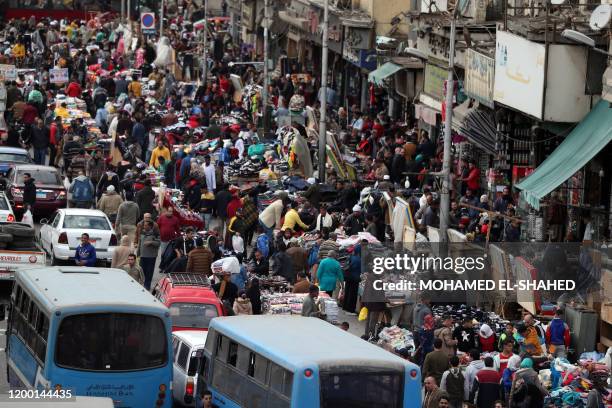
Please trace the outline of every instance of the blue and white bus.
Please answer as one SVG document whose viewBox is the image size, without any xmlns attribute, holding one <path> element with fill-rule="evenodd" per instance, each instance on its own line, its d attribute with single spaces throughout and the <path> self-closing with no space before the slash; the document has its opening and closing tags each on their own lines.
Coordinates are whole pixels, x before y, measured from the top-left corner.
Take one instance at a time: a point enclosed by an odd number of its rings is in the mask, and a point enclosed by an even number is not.
<svg viewBox="0 0 612 408">
<path fill-rule="evenodd" d="M 211 322 L 199 371 L 197 395 L 202 395 L 206 388 L 213 393 L 213 404 L 226 408 L 248 407 L 253 408 L 273 407 L 278 408 L 421 408 L 421 390 L 420 371 L 418 366 L 319 319 L 294 316 L 233 316 L 215 318 Z"/>
<path fill-rule="evenodd" d="M 172 407 L 172 374 L 171 323 L 169 310 L 124 271 L 116 269 L 76 267 L 47 267 L 17 271 L 11 299 L 6 348 L 8 367 L 8 377 L 11 389 L 58 390 L 70 391 L 70 395 L 112 398 L 115 407 L 147 408 Z"/>
</svg>

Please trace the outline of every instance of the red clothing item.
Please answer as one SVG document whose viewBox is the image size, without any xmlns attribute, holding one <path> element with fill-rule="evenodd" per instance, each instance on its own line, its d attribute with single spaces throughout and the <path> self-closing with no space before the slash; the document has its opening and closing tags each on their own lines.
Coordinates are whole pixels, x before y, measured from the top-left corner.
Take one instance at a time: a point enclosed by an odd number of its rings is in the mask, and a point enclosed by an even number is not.
<svg viewBox="0 0 612 408">
<path fill-rule="evenodd" d="M 26 105 L 23 112 L 22 121 L 25 124 L 34 124 L 35 121 L 38 116 L 38 111 L 34 106 L 30 104 L 26 104 Z"/>
<path fill-rule="evenodd" d="M 474 167 L 475 168 L 471 169 L 469 173 L 466 181 L 467 185 L 467 188 L 473 191 L 475 191 L 479 189 L 480 181 L 480 172 L 478 168 Z"/>
<path fill-rule="evenodd" d="M 80 97 L 82 92 L 82 88 L 79 84 L 75 82 L 71 82 L 66 89 L 66 94 L 70 97 Z"/>
<path fill-rule="evenodd" d="M 159 227 L 160 233 L 160 237 L 161 241 L 167 242 L 172 240 L 176 238 L 180 229 L 180 223 L 178 217 L 173 215 L 169 217 L 167 215 L 163 215 L 158 218 L 157 223 Z"/>
<path fill-rule="evenodd" d="M 376 121 L 373 126 L 373 131 L 375 136 L 377 140 L 381 138 L 383 136 L 384 132 L 384 128 L 380 123 L 376 123 Z"/>
<path fill-rule="evenodd" d="M 238 209 L 242 207 L 242 203 L 240 199 L 236 196 L 234 196 L 228 204 L 227 207 L 227 213 L 228 219 L 230 219 L 235 216 Z"/>
<path fill-rule="evenodd" d="M 486 338 L 481 335 L 479 335 L 479 340 L 481 347 L 482 352 L 493 352 L 495 349 L 495 335 L 491 335 L 490 337 Z"/>
<path fill-rule="evenodd" d="M 54 122 L 53 122 L 50 127 L 50 144 L 54 146 L 55 146 L 57 142 L 58 131 L 58 127 L 56 123 Z"/>
<path fill-rule="evenodd" d="M 507 367 L 509 360 L 514 354 L 512 353 L 509 355 L 505 355 L 503 352 L 499 354 L 499 373 L 502 374 Z"/>
<path fill-rule="evenodd" d="M 224 77 L 219 79 L 219 87 L 222 92 L 229 92 L 230 86 L 230 82 Z"/>
</svg>

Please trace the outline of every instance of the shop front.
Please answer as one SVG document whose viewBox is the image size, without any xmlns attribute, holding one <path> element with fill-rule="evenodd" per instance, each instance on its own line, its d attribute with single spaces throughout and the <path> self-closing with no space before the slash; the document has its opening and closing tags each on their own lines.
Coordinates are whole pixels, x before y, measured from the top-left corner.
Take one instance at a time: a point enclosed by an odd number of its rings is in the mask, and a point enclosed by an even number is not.
<svg viewBox="0 0 612 408">
<path fill-rule="evenodd" d="M 376 52 L 372 45 L 374 35 L 371 21 L 361 21 L 357 22 L 352 20 L 343 19 L 342 23 L 344 27 L 344 35 L 342 51 L 342 55 L 345 62 L 345 79 L 341 95 L 345 105 L 349 107 L 356 104 L 363 111 L 367 110 L 368 102 L 368 74 L 377 68 Z"/>
</svg>

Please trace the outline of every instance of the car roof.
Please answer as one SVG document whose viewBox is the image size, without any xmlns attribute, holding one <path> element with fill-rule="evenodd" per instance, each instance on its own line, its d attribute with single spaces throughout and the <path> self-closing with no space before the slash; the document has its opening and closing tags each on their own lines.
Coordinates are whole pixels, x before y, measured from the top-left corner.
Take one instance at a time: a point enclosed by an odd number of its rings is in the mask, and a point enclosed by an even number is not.
<svg viewBox="0 0 612 408">
<path fill-rule="evenodd" d="M 24 148 L 8 147 L 0 147 L 0 153 L 10 153 L 15 154 L 28 155 L 28 154 L 27 150 L 23 149 Z"/>
<path fill-rule="evenodd" d="M 173 332 L 173 336 L 177 337 L 182 341 L 187 343 L 193 347 L 201 346 L 205 345 L 208 332 L 200 330 L 196 331 L 197 330 L 185 330 Z"/>
<path fill-rule="evenodd" d="M 51 166 L 47 166 L 31 164 L 19 164 L 14 167 L 15 170 L 19 170 L 40 171 L 49 171 L 58 172 L 60 171 L 56 168 Z"/>
<path fill-rule="evenodd" d="M 60 212 L 65 214 L 63 215 L 80 215 L 97 216 L 106 217 L 105 213 L 100 210 L 90 209 L 67 208 L 63 208 L 58 210 Z"/>
<path fill-rule="evenodd" d="M 214 291 L 211 287 L 193 286 L 171 286 L 167 289 L 168 299 L 177 302 L 184 301 L 188 301 L 192 302 L 199 299 L 208 303 L 212 300 L 216 304 L 220 303 Z"/>
</svg>

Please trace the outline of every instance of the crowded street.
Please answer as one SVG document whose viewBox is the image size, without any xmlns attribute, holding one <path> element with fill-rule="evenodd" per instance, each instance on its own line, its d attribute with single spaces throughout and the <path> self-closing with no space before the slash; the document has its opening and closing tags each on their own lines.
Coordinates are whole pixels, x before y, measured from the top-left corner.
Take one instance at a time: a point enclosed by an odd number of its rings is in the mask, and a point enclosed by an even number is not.
<svg viewBox="0 0 612 408">
<path fill-rule="evenodd" d="M 605 4 L 565 4 L 563 0 L 526 5 L 515 1 L 469 3 L 368 0 L 156 0 L 94 2 L 9 0 L 0 16 L 0 407 L 30 403 L 79 407 L 506 408 L 612 408 L 612 41 L 612 6 Z"/>
</svg>

